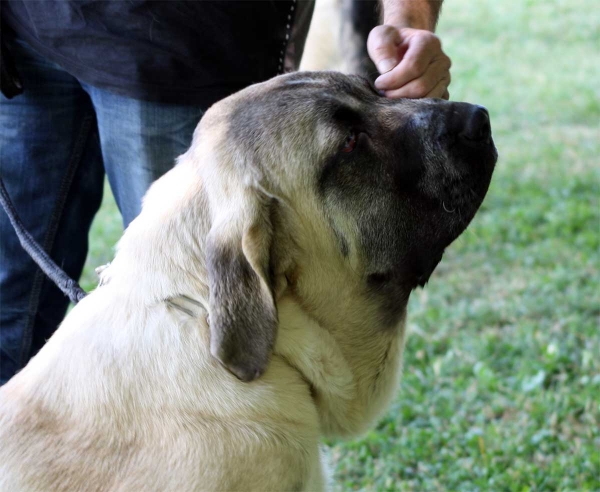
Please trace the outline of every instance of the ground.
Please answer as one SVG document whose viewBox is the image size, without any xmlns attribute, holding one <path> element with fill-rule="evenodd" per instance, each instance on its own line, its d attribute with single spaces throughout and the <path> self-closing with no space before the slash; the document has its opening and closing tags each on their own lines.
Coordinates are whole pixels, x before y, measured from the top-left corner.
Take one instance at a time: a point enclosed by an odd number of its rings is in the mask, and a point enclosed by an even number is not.
<svg viewBox="0 0 600 492">
<path fill-rule="evenodd" d="M 403 491 L 600 491 L 600 274 L 599 270 L 600 204 L 600 18 L 593 0 L 446 0 L 438 31 L 446 51 L 453 60 L 451 99 L 485 105 L 489 110 L 500 158 L 488 196 L 470 228 L 449 250 L 425 289 L 415 292 L 411 300 L 404 375 L 396 401 L 381 423 L 363 438 L 347 443 L 328 443 L 335 472 L 336 490 Z M 92 231 L 91 252 L 82 284 L 88 291 L 96 284 L 92 268 L 110 260 L 121 225 L 114 203 L 108 193 Z M 330 36 L 311 46 L 306 66 L 320 67 L 332 51 L 333 11 L 329 0 L 320 0 L 319 36 Z"/>
</svg>

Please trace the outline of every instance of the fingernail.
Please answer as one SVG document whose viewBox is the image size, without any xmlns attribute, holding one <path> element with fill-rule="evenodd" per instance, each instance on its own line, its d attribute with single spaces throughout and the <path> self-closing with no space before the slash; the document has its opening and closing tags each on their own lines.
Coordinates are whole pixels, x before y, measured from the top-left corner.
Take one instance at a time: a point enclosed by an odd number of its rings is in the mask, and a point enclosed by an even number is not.
<svg viewBox="0 0 600 492">
<path fill-rule="evenodd" d="M 396 65 L 397 64 L 396 60 L 392 58 L 382 60 L 377 66 L 378 70 L 381 74 L 386 73 L 393 69 Z"/>
<path fill-rule="evenodd" d="M 382 83 L 382 76 L 380 76 L 374 81 L 374 85 L 377 90 L 381 93 L 385 88 L 385 84 Z"/>
</svg>

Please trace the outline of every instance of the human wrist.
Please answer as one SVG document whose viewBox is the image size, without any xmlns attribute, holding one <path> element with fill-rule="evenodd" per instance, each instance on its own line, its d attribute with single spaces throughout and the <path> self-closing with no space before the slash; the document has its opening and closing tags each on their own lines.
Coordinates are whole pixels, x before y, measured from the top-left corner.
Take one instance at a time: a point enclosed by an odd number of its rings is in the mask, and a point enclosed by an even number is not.
<svg viewBox="0 0 600 492">
<path fill-rule="evenodd" d="M 384 20 L 384 25 L 390 25 L 399 29 L 408 28 L 426 30 L 433 32 L 434 28 L 431 24 L 425 17 L 421 18 L 414 16 L 408 16 L 404 15 L 402 16 L 390 16 L 389 18 L 385 17 Z"/>
<path fill-rule="evenodd" d="M 434 33 L 437 19 L 437 11 L 434 11 L 433 7 L 429 0 L 382 0 L 381 4 L 383 12 L 383 24 L 393 26 L 397 28 L 409 28 L 433 31 Z"/>
</svg>

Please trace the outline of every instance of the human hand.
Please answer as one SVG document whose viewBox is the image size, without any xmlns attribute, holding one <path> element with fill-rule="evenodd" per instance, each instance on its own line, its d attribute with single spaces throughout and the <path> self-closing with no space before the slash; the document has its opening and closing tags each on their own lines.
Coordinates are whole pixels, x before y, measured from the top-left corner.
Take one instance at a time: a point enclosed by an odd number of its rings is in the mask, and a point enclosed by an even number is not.
<svg viewBox="0 0 600 492">
<path fill-rule="evenodd" d="M 371 30 L 367 42 L 367 47 L 369 55 L 377 67 L 381 75 L 375 80 L 375 87 L 390 98 L 410 98 L 433 97 L 449 99 L 448 87 L 451 81 L 450 72 L 451 60 L 443 51 L 438 37 L 430 31 L 419 29 L 397 27 L 390 25 L 380 25 Z"/>
</svg>

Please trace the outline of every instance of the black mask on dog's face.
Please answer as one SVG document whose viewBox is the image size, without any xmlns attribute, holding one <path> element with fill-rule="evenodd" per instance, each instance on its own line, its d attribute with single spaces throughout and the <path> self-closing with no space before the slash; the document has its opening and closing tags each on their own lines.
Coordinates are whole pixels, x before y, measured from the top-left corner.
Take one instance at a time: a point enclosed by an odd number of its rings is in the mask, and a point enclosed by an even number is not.
<svg viewBox="0 0 600 492">
<path fill-rule="evenodd" d="M 340 150 L 332 154 L 319 179 L 319 188 L 332 214 L 340 213 L 352 218 L 358 231 L 358 244 L 365 264 L 365 282 L 374 295 L 380 295 L 390 322 L 398 317 L 412 289 L 425 284 L 440 261 L 446 247 L 463 232 L 477 211 L 487 191 L 498 155 L 493 143 L 487 110 L 479 106 L 435 100 L 389 100 L 364 90 L 356 92 L 356 99 L 364 103 L 351 108 L 343 105 L 335 112 L 339 124 L 348 129 L 348 139 L 340 144 Z M 344 236 L 343 232 L 337 231 L 338 236 Z"/>
</svg>

